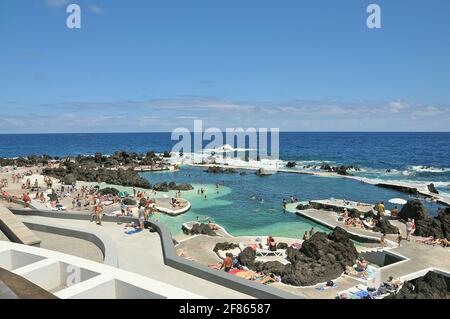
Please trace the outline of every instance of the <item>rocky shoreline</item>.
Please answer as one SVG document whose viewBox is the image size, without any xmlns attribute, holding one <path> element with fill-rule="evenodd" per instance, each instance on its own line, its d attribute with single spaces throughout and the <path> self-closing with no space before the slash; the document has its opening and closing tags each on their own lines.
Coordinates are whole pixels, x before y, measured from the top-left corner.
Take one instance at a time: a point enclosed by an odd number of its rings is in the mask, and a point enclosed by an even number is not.
<svg viewBox="0 0 450 319">
<path fill-rule="evenodd" d="M 192 190 L 193 186 L 187 183 L 177 184 L 174 182 L 164 182 L 158 183 L 152 186 L 147 179 L 140 176 L 139 171 L 141 167 L 150 168 L 157 170 L 161 170 L 167 165 L 165 161 L 170 155 L 169 151 L 159 155 L 152 151 L 142 154 L 131 152 L 118 151 L 109 156 L 98 153 L 92 156 L 80 156 L 63 158 L 44 155 L 40 156 L 32 155 L 27 157 L 11 158 L 0 158 L 0 166 L 33 167 L 41 167 L 43 175 L 59 179 L 66 185 L 71 185 L 79 181 L 85 182 L 102 183 L 147 189 L 153 189 L 157 191 L 167 192 L 171 190 Z"/>
</svg>

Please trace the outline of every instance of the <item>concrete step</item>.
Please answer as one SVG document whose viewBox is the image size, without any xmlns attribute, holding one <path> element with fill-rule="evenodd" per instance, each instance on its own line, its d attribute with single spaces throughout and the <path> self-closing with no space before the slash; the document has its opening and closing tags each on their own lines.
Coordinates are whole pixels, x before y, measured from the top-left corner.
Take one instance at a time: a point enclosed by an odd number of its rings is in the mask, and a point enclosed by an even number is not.
<svg viewBox="0 0 450 319">
<path fill-rule="evenodd" d="M 8 209 L 0 206 L 0 229 L 11 241 L 27 245 L 34 245 L 39 246 L 41 240 L 27 227 Z"/>
</svg>

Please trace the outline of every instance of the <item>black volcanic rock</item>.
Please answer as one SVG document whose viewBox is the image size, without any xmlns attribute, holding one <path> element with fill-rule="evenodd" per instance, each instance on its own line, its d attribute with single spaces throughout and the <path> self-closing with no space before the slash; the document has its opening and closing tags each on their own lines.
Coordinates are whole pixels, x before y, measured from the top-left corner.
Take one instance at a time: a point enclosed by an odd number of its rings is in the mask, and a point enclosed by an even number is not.
<svg viewBox="0 0 450 319">
<path fill-rule="evenodd" d="M 271 261 L 259 264 L 255 267 L 257 272 L 262 272 L 266 274 L 270 274 L 270 273 L 274 274 L 278 276 L 283 276 L 285 273 L 285 265 L 278 261 Z"/>
<path fill-rule="evenodd" d="M 159 183 L 158 183 L 153 186 L 153 190 L 160 192 L 168 192 L 169 190 L 169 186 L 167 182 L 161 182 Z"/>
<path fill-rule="evenodd" d="M 297 210 L 305 210 L 310 208 L 310 204 L 308 203 L 309 204 L 305 204 L 299 203 L 296 207 Z"/>
<path fill-rule="evenodd" d="M 443 275 L 432 272 L 428 272 L 425 276 L 405 283 L 398 293 L 387 297 L 386 299 L 448 299 L 448 285 Z"/>
<path fill-rule="evenodd" d="M 100 189 L 99 192 L 101 195 L 111 195 L 115 196 L 118 195 L 119 192 L 120 191 L 115 188 L 107 187 L 106 188 Z"/>
<path fill-rule="evenodd" d="M 347 176 L 345 175 L 350 175 L 347 171 L 348 168 L 344 166 L 339 166 L 341 167 L 336 168 L 335 172 L 339 175 L 342 175 Z"/>
<path fill-rule="evenodd" d="M 76 176 L 73 174 L 68 174 L 64 176 L 63 180 L 65 185 L 71 185 L 75 184 L 77 180 L 76 181 Z"/>
<path fill-rule="evenodd" d="M 190 231 L 191 236 L 192 235 L 201 234 L 211 236 L 217 236 L 216 232 L 210 228 L 208 224 L 203 224 L 205 223 L 199 224 L 197 223 L 193 225 Z"/>
<path fill-rule="evenodd" d="M 238 172 L 236 169 L 232 168 L 223 168 L 219 166 L 210 166 L 205 172 L 209 173 L 218 174 L 234 174 Z"/>
<path fill-rule="evenodd" d="M 138 203 L 134 200 L 130 198 L 126 198 L 122 200 L 122 203 L 128 206 L 136 206 L 137 204 Z"/>
<path fill-rule="evenodd" d="M 387 234 L 397 234 L 399 233 L 399 229 L 395 226 L 390 223 L 388 219 L 384 218 L 383 219 L 375 218 L 377 220 L 377 224 L 376 225 L 373 229 L 373 231 L 379 232 Z"/>
<path fill-rule="evenodd" d="M 422 202 L 418 199 L 412 199 L 414 200 L 410 200 L 404 205 L 399 213 L 399 217 L 404 220 L 406 221 L 408 218 L 413 219 L 416 221 L 427 219 L 429 218 L 428 210 L 423 206 Z"/>
<path fill-rule="evenodd" d="M 86 162 L 81 165 L 70 162 L 64 162 L 60 168 L 47 168 L 43 170 L 43 174 L 46 175 L 57 178 L 62 179 L 69 184 L 75 180 L 77 181 L 96 182 L 103 182 L 109 184 L 127 186 L 132 186 L 149 189 L 151 186 L 149 182 L 132 169 L 120 169 L 114 170 L 103 168 L 99 168 L 95 166 L 95 163 L 91 162 Z"/>
<path fill-rule="evenodd" d="M 439 193 L 435 187 L 433 183 L 432 183 L 428 185 L 427 186 L 428 190 L 432 193 L 439 194 Z"/>
<path fill-rule="evenodd" d="M 226 250 L 230 250 L 239 247 L 239 245 L 232 243 L 226 242 L 222 242 L 224 243 L 217 243 L 212 251 L 217 252 L 220 250 L 224 251 Z"/>
<path fill-rule="evenodd" d="M 354 264 L 358 254 L 346 231 L 338 226 L 333 232 L 328 235 L 324 233 L 316 233 L 308 240 L 304 241 L 300 250 L 288 246 L 285 253 L 290 264 L 285 265 L 277 261 L 265 262 L 255 262 L 256 256 L 256 252 L 250 247 L 245 248 L 239 255 L 238 258 L 241 264 L 255 271 L 262 272 L 267 274 L 272 273 L 281 277 L 283 283 L 298 286 L 303 286 L 312 285 L 334 279 L 342 275 L 346 266 L 350 266 Z M 280 244 L 278 249 L 283 249 L 288 245 Z"/>
<path fill-rule="evenodd" d="M 438 212 L 438 216 L 435 218 L 430 218 L 427 210 L 423 205 L 419 199 L 409 200 L 403 207 L 399 214 L 402 219 L 406 220 L 409 218 L 415 220 L 416 228 L 414 235 L 423 237 L 427 237 L 431 236 L 437 238 L 450 238 L 450 208 L 441 208 Z"/>
<path fill-rule="evenodd" d="M 437 218 L 441 223 L 443 234 L 449 241 L 450 239 L 450 207 L 445 207 L 447 208 L 443 208 L 439 209 Z"/>
<path fill-rule="evenodd" d="M 438 238 L 442 238 L 445 236 L 444 235 L 441 222 L 437 219 L 432 218 L 428 218 L 428 219 L 416 221 L 416 229 L 414 233 L 415 236 L 426 237 L 432 236 L 433 237 Z"/>
<path fill-rule="evenodd" d="M 182 190 L 180 191 L 190 190 L 194 189 L 193 186 L 187 183 L 177 184 L 174 182 L 166 183 L 168 182 L 161 182 L 154 185 L 153 188 L 156 191 L 163 192 L 167 192 L 170 190 Z"/>
<path fill-rule="evenodd" d="M 353 170 L 357 171 L 361 170 L 356 166 L 352 165 L 346 166 L 348 165 L 334 166 L 330 166 L 330 165 L 326 163 L 327 164 L 322 164 L 319 168 L 324 171 L 337 173 L 338 175 L 342 175 L 346 176 L 351 174 L 348 173 L 348 170 Z"/>
<path fill-rule="evenodd" d="M 286 167 L 290 168 L 294 168 L 296 166 L 296 162 L 289 161 L 286 165 Z"/>
<path fill-rule="evenodd" d="M 241 265 L 244 266 L 245 266 L 251 269 L 254 269 L 255 267 L 256 252 L 251 247 L 247 247 L 238 255 L 238 259 Z"/>
<path fill-rule="evenodd" d="M 180 184 L 176 184 L 174 188 L 171 189 L 176 190 L 182 190 L 180 191 L 192 190 L 194 189 L 193 186 L 187 183 L 182 183 Z"/>
<path fill-rule="evenodd" d="M 324 233 L 316 233 L 308 240 L 304 241 L 300 250 L 289 247 L 286 252 L 287 258 L 291 263 L 285 267 L 285 274 L 282 278 L 283 283 L 299 286 L 312 285 L 334 279 L 340 276 L 344 271 L 346 266 L 353 265 L 358 255 L 356 249 L 351 241 L 347 232 L 340 227 L 336 227 L 334 231 L 328 235 Z"/>
</svg>

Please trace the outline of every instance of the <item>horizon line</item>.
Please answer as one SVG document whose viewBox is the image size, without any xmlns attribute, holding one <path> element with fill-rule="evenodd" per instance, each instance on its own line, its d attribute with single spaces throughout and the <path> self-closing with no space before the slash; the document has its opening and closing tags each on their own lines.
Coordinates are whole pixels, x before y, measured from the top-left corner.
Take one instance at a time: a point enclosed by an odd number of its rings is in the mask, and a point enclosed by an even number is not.
<svg viewBox="0 0 450 319">
<path fill-rule="evenodd" d="M 84 134 L 171 134 L 173 131 L 146 131 L 126 132 L 122 132 L 116 131 L 118 132 L 30 132 L 4 133 L 0 132 L 0 135 L 61 135 Z M 286 130 L 288 131 L 279 131 L 279 133 L 394 133 L 392 134 L 401 133 L 450 133 L 450 129 L 449 131 L 292 131 Z M 193 130 L 189 133 L 195 133 Z M 203 130 L 201 133 L 205 133 Z M 224 130 L 223 133 L 227 133 Z M 269 134 L 270 130 L 267 131 Z"/>
</svg>

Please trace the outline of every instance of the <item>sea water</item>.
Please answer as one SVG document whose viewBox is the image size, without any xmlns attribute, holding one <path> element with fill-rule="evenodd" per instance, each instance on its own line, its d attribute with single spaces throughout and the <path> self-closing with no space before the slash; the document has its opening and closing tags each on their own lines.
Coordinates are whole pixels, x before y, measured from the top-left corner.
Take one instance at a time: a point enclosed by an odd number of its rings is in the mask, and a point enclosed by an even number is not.
<svg viewBox="0 0 450 319">
<path fill-rule="evenodd" d="M 250 171 L 245 175 L 233 174 L 211 174 L 203 172 L 203 168 L 183 167 L 179 172 L 142 173 L 153 184 L 162 181 L 193 184 L 197 187 L 207 187 L 207 199 L 201 198 L 196 191 L 182 193 L 192 204 L 192 209 L 186 214 L 176 217 L 161 215 L 157 218 L 166 223 L 174 234 L 180 233 L 183 222 L 209 217 L 226 228 L 232 235 L 269 235 L 301 238 L 305 230 L 319 226 L 292 213 L 284 213 L 281 204 L 283 198 L 289 199 L 293 195 L 302 201 L 314 199 L 339 198 L 370 203 L 385 202 L 394 197 L 408 199 L 409 195 L 392 190 L 385 189 L 348 179 L 336 177 L 322 177 L 296 174 L 280 173 L 265 177 L 258 177 Z M 280 157 L 284 160 L 294 160 L 300 163 L 320 164 L 326 161 L 332 165 L 358 165 L 362 170 L 353 174 L 377 179 L 434 182 L 440 192 L 450 192 L 450 133 L 280 133 Z M 132 151 L 145 153 L 150 150 L 161 152 L 168 150 L 177 142 L 170 139 L 170 133 L 113 133 L 109 134 L 66 134 L 0 135 L 0 157 L 15 157 L 33 154 L 59 156 L 101 153 L 111 154 L 118 150 Z M 440 205 L 424 201 L 431 215 L 435 215 Z M 215 183 L 220 183 L 219 194 L 215 191 Z M 393 207 L 387 204 L 388 209 Z"/>
</svg>

